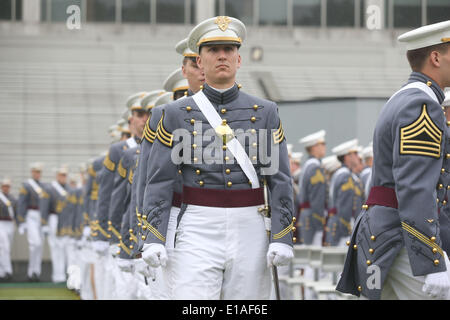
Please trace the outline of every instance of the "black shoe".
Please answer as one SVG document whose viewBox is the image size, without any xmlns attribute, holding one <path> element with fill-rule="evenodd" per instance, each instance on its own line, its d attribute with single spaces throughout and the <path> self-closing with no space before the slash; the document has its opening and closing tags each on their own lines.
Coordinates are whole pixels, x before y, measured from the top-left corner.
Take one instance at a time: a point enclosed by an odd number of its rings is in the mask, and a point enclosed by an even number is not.
<svg viewBox="0 0 450 320">
<path fill-rule="evenodd" d="M 12 278 L 12 274 L 8 273 L 5 278 L 7 282 L 11 282 L 13 277 Z"/>
</svg>

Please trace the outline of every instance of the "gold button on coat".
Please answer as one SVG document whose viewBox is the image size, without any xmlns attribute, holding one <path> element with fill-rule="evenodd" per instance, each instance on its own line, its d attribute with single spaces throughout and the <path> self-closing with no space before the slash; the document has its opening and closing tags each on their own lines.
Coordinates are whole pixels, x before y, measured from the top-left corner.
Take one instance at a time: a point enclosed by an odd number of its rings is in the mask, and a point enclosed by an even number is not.
<svg viewBox="0 0 450 320">
<path fill-rule="evenodd" d="M 253 122 L 257 121 L 256 120 L 256 117 L 253 116 L 253 118 L 252 116 L 250 120 Z"/>
<path fill-rule="evenodd" d="M 227 181 L 227 186 L 230 187 L 232 186 L 232 182 L 230 180 L 228 183 Z"/>
<path fill-rule="evenodd" d="M 186 109 L 188 112 L 192 110 L 191 106 L 187 106 Z"/>
<path fill-rule="evenodd" d="M 227 169 L 225 170 L 226 174 L 230 174 L 231 172 L 231 170 L 229 169 Z"/>
</svg>

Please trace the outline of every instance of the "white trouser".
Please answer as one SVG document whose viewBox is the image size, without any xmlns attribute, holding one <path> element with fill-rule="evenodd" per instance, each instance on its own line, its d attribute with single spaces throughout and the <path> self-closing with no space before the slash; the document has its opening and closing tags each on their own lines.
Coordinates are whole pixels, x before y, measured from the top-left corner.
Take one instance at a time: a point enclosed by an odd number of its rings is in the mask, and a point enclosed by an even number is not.
<svg viewBox="0 0 450 320">
<path fill-rule="evenodd" d="M 121 270 L 117 266 L 117 270 L 115 272 L 115 295 L 114 299 L 123 300 L 136 300 L 138 297 L 137 287 L 137 283 L 135 279 L 134 274 L 130 272 L 125 272 Z"/>
<path fill-rule="evenodd" d="M 8 274 L 12 275 L 11 252 L 11 247 L 13 239 L 14 231 L 14 221 L 0 221 L 0 278 L 4 277 Z"/>
<path fill-rule="evenodd" d="M 72 265 L 78 265 L 78 251 L 76 247 L 76 241 L 75 239 L 68 236 L 66 236 L 64 241 L 65 245 L 66 259 L 66 270 Z"/>
<path fill-rule="evenodd" d="M 81 279 L 80 296 L 82 300 L 94 300 L 94 293 L 92 281 L 93 273 L 91 272 L 94 262 L 96 258 L 95 253 L 92 249 L 89 241 L 83 241 L 82 248 L 80 253 L 80 257 L 83 261 L 81 269 Z"/>
<path fill-rule="evenodd" d="M 115 289 L 116 271 L 119 271 L 113 256 L 108 251 L 104 261 L 105 261 L 106 265 L 104 266 L 103 289 L 103 299 L 109 300 L 114 299 L 115 299 Z"/>
<path fill-rule="evenodd" d="M 109 280 L 107 275 L 107 271 L 106 269 L 108 261 L 108 258 L 106 254 L 104 255 L 97 255 L 97 258 L 94 264 L 94 278 L 96 294 L 97 300 L 107 300 L 107 294 L 105 291 L 106 287 L 105 286 L 105 282 Z"/>
<path fill-rule="evenodd" d="M 40 277 L 41 271 L 42 256 L 43 244 L 43 236 L 41 228 L 41 216 L 39 210 L 28 209 L 25 220 L 27 233 L 27 238 L 29 249 L 29 256 L 28 270 L 27 272 L 29 278 L 34 274 Z"/>
<path fill-rule="evenodd" d="M 135 272 L 133 275 L 135 285 L 136 289 L 136 298 L 139 300 L 155 300 L 155 297 L 153 293 L 158 290 L 159 290 L 155 284 L 156 280 L 152 281 L 151 279 L 147 279 L 147 283 L 146 285 L 144 277 L 142 274 Z"/>
<path fill-rule="evenodd" d="M 415 277 L 412 273 L 408 255 L 406 248 L 403 247 L 394 261 L 385 280 L 381 294 L 381 300 L 431 300 L 433 298 L 421 290 L 425 282 L 425 276 L 419 276 Z M 445 261 L 447 269 L 447 273 L 450 279 L 450 263 L 447 256 L 445 254 Z"/>
<path fill-rule="evenodd" d="M 165 246 L 168 256 L 168 260 L 165 267 L 163 268 L 160 267 L 156 269 L 155 284 L 158 289 L 153 293 L 154 299 L 167 300 L 172 299 L 171 295 L 172 279 L 171 273 L 172 271 L 172 262 L 174 247 L 175 234 L 177 223 L 177 219 L 181 208 L 172 207 L 170 213 L 170 214 L 166 236 L 166 242 Z"/>
<path fill-rule="evenodd" d="M 269 299 L 270 291 L 270 275 L 267 267 L 266 256 L 268 248 L 268 242 L 263 216 L 257 211 L 258 206 L 239 208 L 223 208 L 188 205 L 176 232 L 176 242 L 173 254 L 172 274 L 173 280 L 172 295 L 173 299 L 239 299 L 244 300 L 255 299 Z"/>
<path fill-rule="evenodd" d="M 66 279 L 64 257 L 63 246 L 60 242 L 61 238 L 57 237 L 58 221 L 58 216 L 55 214 L 50 214 L 48 218 L 49 234 L 48 232 L 47 239 L 49 247 L 52 265 L 52 282 L 64 282 Z"/>
</svg>

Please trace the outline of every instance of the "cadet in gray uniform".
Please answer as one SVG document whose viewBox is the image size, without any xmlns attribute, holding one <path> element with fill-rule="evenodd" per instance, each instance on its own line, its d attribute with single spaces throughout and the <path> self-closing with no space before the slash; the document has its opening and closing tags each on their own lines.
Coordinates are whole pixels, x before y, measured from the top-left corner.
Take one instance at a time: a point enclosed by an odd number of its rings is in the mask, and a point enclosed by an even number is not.
<svg viewBox="0 0 450 320">
<path fill-rule="evenodd" d="M 98 233 L 96 239 L 93 243 L 96 252 L 102 255 L 106 255 L 109 247 L 109 240 L 112 235 L 107 232 L 108 224 L 109 210 L 111 202 L 111 197 L 114 187 L 114 179 L 118 164 L 123 153 L 123 152 L 131 147 L 135 147 L 137 144 L 135 137 L 131 137 L 126 140 L 122 140 L 111 145 L 107 154 L 104 159 L 102 171 L 100 179 L 98 195 L 97 208 L 96 212 L 98 223 L 96 226 L 99 232 Z M 135 100 L 142 98 L 145 94 L 145 92 L 140 92 L 135 95 Z M 130 98 L 127 100 L 130 102 Z"/>
<path fill-rule="evenodd" d="M 131 126 L 133 133 L 137 143 L 135 147 L 129 149 L 124 152 L 122 157 L 119 162 L 116 176 L 114 182 L 114 186 L 111 203 L 108 222 L 109 228 L 113 235 L 110 240 L 110 243 L 119 243 L 120 231 L 120 226 L 123 214 L 127 211 L 130 201 L 130 197 L 128 178 L 130 168 L 135 165 L 137 156 L 140 152 L 140 144 L 142 139 L 145 126 L 148 119 L 148 109 L 141 106 L 141 101 L 146 95 L 139 95 L 138 100 L 134 95 L 129 98 L 128 104 L 131 112 L 133 122 Z"/>
<path fill-rule="evenodd" d="M 357 153 L 357 140 L 355 139 L 346 142 L 333 148 L 332 151 L 337 157 L 343 166 L 337 170 L 333 175 L 330 184 L 329 191 L 328 210 L 327 233 L 325 241 L 331 246 L 344 246 L 352 230 L 351 221 L 353 214 L 354 208 L 355 186 L 351 170 L 359 160 Z"/>
<path fill-rule="evenodd" d="M 360 213 L 360 209 L 366 200 L 364 192 L 364 185 L 363 181 L 360 176 L 364 168 L 361 152 L 358 152 L 359 161 L 357 161 L 355 166 L 352 170 L 352 175 L 354 182 L 354 189 L 353 210 L 351 224 L 352 225 L 354 224 L 355 216 Z M 360 146 L 359 149 L 363 149 Z"/>
<path fill-rule="evenodd" d="M 301 241 L 299 223 L 300 204 L 299 193 L 300 191 L 298 186 L 301 173 L 301 160 L 303 156 L 303 152 L 291 152 L 290 155 L 290 167 L 292 180 L 293 190 L 294 210 L 295 214 L 293 234 L 295 239 L 294 243 Z"/>
<path fill-rule="evenodd" d="M 406 84 L 390 98 L 381 111 L 375 128 L 373 141 L 374 159 L 370 194 L 362 211 L 355 223 L 342 276 L 336 290 L 371 299 L 448 299 L 450 285 L 447 254 L 442 249 L 436 189 L 440 176 L 448 174 L 443 166 L 443 151 L 446 134 L 446 123 L 441 104 L 444 99 L 443 88 L 450 86 L 450 21 L 425 26 L 401 35 L 398 40 L 407 44 L 407 57 L 413 71 Z"/>
<path fill-rule="evenodd" d="M 19 225 L 18 230 L 20 234 L 23 234 L 26 230 L 29 250 L 29 258 L 27 274 L 30 281 L 38 281 L 41 273 L 42 254 L 43 236 L 41 226 L 41 217 L 39 209 L 39 199 L 42 193 L 42 186 L 40 180 L 43 165 L 39 163 L 35 163 L 31 165 L 31 175 L 32 177 L 24 182 L 19 192 L 19 196 L 17 210 Z"/>
<path fill-rule="evenodd" d="M 325 140 L 325 130 L 317 132 L 300 139 L 300 143 L 304 145 L 309 157 L 303 166 L 302 172 L 299 179 L 300 212 L 301 242 L 307 245 L 322 245 L 323 229 L 325 222 L 325 215 L 324 217 L 326 198 L 326 186 L 324 174 L 321 165 L 320 159 L 324 157 L 326 153 Z"/>
<path fill-rule="evenodd" d="M 64 247 L 64 242 L 62 238 L 65 229 L 63 221 L 72 213 L 68 205 L 69 191 L 66 184 L 67 176 L 68 172 L 66 167 L 57 168 L 56 175 L 56 179 L 50 183 L 43 184 L 43 192 L 40 199 L 40 210 L 44 233 L 47 234 L 47 239 L 50 251 L 52 266 L 52 282 L 62 282 L 66 281 L 66 257 Z"/>
<path fill-rule="evenodd" d="M 215 17 L 202 22 L 191 31 L 188 42 L 190 50 L 199 51 L 198 64 L 205 72 L 206 82 L 201 91 L 191 97 L 175 101 L 165 107 L 151 152 L 158 155 L 158 161 L 152 161 L 148 169 L 149 206 L 144 208 L 147 224 L 146 243 L 143 248 L 142 258 L 153 267 L 165 266 L 167 259 L 165 246 L 170 210 L 172 206 L 173 184 L 178 173 L 176 160 L 181 144 L 177 144 L 174 135 L 184 131 L 183 142 L 186 146 L 180 164 L 183 178 L 183 204 L 178 220 L 172 264 L 173 289 L 174 299 L 268 299 L 270 292 L 270 276 L 268 266 L 288 264 L 293 255 L 292 244 L 293 193 L 285 138 L 275 103 L 240 92 L 234 78 L 241 59 L 237 49 L 245 37 L 245 27 L 239 20 L 229 17 Z M 257 151 L 257 133 L 263 134 L 272 153 L 272 161 L 263 168 L 264 155 L 254 152 L 248 162 L 241 158 L 253 149 Z M 258 210 L 264 203 L 263 181 L 265 177 L 269 189 L 271 210 L 270 246 L 264 218 Z M 220 120 L 214 132 L 199 107 L 212 105 Z M 250 142 L 245 144 L 243 153 L 235 150 L 237 140 L 233 139 L 231 130 L 240 135 L 248 132 Z M 233 151 L 240 160 L 240 165 L 230 161 Z"/>
<path fill-rule="evenodd" d="M 450 179 L 450 174 L 441 174 L 439 178 L 437 190 L 437 196 L 439 219 L 440 228 L 441 232 L 442 248 L 445 252 L 450 252 L 450 205 L 449 201 Z M 450 127 L 447 125 L 446 129 L 445 129 L 447 133 L 444 146 L 444 153 L 445 157 L 443 161 L 443 168 L 445 169 L 445 173 L 450 172 Z M 450 91 L 444 96 L 446 97 L 442 104 L 444 108 L 447 123 L 450 124 Z"/>
<path fill-rule="evenodd" d="M 2 282 L 11 280 L 13 272 L 11 261 L 11 249 L 15 227 L 14 223 L 16 216 L 17 201 L 10 192 L 11 180 L 6 178 L 1 181 L 0 200 L 0 282 Z"/>
</svg>

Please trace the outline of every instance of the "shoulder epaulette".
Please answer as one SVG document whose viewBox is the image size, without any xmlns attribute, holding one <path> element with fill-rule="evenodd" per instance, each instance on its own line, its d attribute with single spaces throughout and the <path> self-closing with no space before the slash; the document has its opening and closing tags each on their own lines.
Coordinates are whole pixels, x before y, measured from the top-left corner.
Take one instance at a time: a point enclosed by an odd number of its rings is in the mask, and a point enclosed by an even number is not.
<svg viewBox="0 0 450 320">
<path fill-rule="evenodd" d="M 164 112 L 163 110 L 162 116 L 159 122 L 157 127 L 156 136 L 160 142 L 169 147 L 172 147 L 173 145 L 173 134 L 169 133 L 164 127 L 163 122 L 164 116 Z"/>
<path fill-rule="evenodd" d="M 443 132 L 434 123 L 428 113 L 426 104 L 423 104 L 420 116 L 412 123 L 400 129 L 400 154 L 418 155 L 429 156 L 435 158 L 440 158 L 442 136 Z"/>
<path fill-rule="evenodd" d="M 153 143 L 156 137 L 156 132 L 155 132 L 150 129 L 149 122 L 150 118 L 149 118 L 146 123 L 144 130 L 144 138 L 151 143 Z"/>
<path fill-rule="evenodd" d="M 115 170 L 115 163 L 110 160 L 109 156 L 109 152 L 108 152 L 104 159 L 103 163 L 104 165 L 108 170 L 113 171 Z"/>
<path fill-rule="evenodd" d="M 119 164 L 117 170 L 118 174 L 124 179 L 126 178 L 127 174 L 127 170 L 123 167 L 122 162 L 122 158 L 119 162 Z"/>
<path fill-rule="evenodd" d="M 281 122 L 281 119 L 280 122 L 278 129 L 274 132 L 273 131 L 273 136 L 274 144 L 277 144 L 281 143 L 284 139 L 285 138 L 284 133 Z"/>
</svg>

